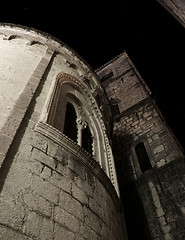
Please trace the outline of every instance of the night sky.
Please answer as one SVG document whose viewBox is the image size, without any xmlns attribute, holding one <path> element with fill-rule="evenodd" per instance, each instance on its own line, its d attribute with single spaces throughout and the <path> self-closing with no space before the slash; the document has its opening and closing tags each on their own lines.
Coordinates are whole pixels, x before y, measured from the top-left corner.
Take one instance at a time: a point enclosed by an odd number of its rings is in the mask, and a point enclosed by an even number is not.
<svg viewBox="0 0 185 240">
<path fill-rule="evenodd" d="M 23 3 L 10 3 L 6 1 L 0 10 L 0 22 L 18 24 L 37 29 L 45 32 L 59 39 L 73 49 L 90 64 L 92 68 L 96 69 L 111 59 L 125 50 L 148 85 L 152 92 L 155 100 L 171 128 L 182 145 L 185 149 L 185 142 L 184 138 L 185 134 L 185 92 L 184 94 L 185 70 L 184 61 L 185 55 L 185 29 L 164 9 L 158 4 L 156 0 L 119 0 L 109 1 L 105 0 L 81 1 L 60 1 L 55 0 L 42 2 L 26 1 Z"/>
</svg>

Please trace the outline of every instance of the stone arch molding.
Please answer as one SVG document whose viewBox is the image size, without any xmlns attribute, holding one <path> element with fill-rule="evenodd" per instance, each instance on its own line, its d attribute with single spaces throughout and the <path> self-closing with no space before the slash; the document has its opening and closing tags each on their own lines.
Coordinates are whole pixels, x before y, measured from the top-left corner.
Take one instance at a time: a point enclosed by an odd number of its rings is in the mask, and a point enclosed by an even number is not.
<svg viewBox="0 0 185 240">
<path fill-rule="evenodd" d="M 56 130 L 59 137 L 60 144 L 65 146 L 70 151 L 76 147 L 81 148 L 81 135 L 82 129 L 88 125 L 93 139 L 92 154 L 93 159 L 98 163 L 110 179 L 119 195 L 116 173 L 112 152 L 106 132 L 106 128 L 103 119 L 102 114 L 91 92 L 91 90 L 85 82 L 81 79 L 79 79 L 67 73 L 59 73 L 55 78 L 52 84 L 48 95 L 42 112 L 40 118 L 38 126 L 37 124 L 37 129 L 41 129 L 43 126 L 45 130 L 41 132 L 44 133 L 48 136 L 52 128 L 56 134 Z M 75 109 L 77 117 L 77 121 L 76 121 L 78 130 L 77 139 L 76 143 L 63 134 L 66 107 L 67 103 L 71 103 Z M 58 126 L 55 120 L 57 114 L 60 114 L 60 126 Z M 68 144 L 65 144 L 67 140 Z"/>
</svg>

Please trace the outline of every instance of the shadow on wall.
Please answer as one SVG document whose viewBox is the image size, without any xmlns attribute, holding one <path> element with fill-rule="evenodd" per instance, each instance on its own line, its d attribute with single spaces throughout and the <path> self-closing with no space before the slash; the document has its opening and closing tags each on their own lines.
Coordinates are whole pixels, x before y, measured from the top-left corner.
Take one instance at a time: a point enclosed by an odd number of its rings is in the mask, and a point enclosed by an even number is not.
<svg viewBox="0 0 185 240">
<path fill-rule="evenodd" d="M 143 205 L 139 195 L 136 187 L 134 183 L 130 183 L 126 185 L 128 186 L 122 187 L 120 189 L 121 195 L 124 211 L 125 218 L 129 240 L 152 240 L 149 229 Z"/>
<path fill-rule="evenodd" d="M 131 164 L 129 160 L 131 155 L 131 146 L 134 141 L 132 135 L 123 134 L 116 137 L 113 141 L 113 150 L 115 161 L 117 172 L 121 196 L 121 200 L 123 205 L 125 219 L 128 235 L 128 240 L 153 240 L 150 233 L 146 215 L 143 204 L 135 183 L 133 180 L 127 181 L 129 173 L 128 173 L 131 168 Z M 118 148 L 119 145 L 119 150 Z"/>
</svg>

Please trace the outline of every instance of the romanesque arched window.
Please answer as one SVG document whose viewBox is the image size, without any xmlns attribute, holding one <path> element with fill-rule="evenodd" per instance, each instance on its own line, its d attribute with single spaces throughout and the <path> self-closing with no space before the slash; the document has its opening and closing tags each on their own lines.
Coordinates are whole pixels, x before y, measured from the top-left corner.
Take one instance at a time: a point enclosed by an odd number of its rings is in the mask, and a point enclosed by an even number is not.
<svg viewBox="0 0 185 240">
<path fill-rule="evenodd" d="M 96 89 L 97 88 L 101 91 L 98 81 L 91 79 L 92 80 L 91 84 L 82 78 L 78 78 L 66 73 L 58 75 L 52 83 L 48 95 L 44 108 L 41 114 L 39 122 L 36 127 L 37 131 L 45 135 L 53 140 L 75 155 L 84 162 L 89 166 L 87 159 L 90 157 L 98 163 L 111 180 L 117 191 L 118 191 L 117 179 L 113 157 L 104 121 L 103 120 L 102 112 L 95 97 Z M 86 155 L 85 151 L 89 153 L 89 156 Z"/>
<path fill-rule="evenodd" d="M 152 168 L 152 167 L 149 156 L 147 152 L 146 148 L 143 142 L 139 142 L 135 147 L 135 151 L 138 162 L 142 173 L 146 172 L 147 171 Z"/>
<path fill-rule="evenodd" d="M 75 142 L 85 150 L 92 155 L 95 155 L 95 152 L 93 151 L 95 143 L 94 141 L 93 134 L 95 134 L 95 129 L 94 129 L 92 120 L 90 116 L 91 115 L 89 107 L 85 98 L 81 92 L 82 91 L 79 86 L 68 80 L 72 76 L 65 74 L 67 75 L 63 75 L 62 83 L 59 81 L 56 86 L 56 87 L 51 104 L 47 122 L 60 131 L 68 137 Z"/>
</svg>

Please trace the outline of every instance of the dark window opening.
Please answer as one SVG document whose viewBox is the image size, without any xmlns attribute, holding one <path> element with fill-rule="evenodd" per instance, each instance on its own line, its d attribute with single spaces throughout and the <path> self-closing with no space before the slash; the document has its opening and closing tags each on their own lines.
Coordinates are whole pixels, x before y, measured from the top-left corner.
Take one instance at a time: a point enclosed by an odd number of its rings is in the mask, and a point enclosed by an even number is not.
<svg viewBox="0 0 185 240">
<path fill-rule="evenodd" d="M 76 121 L 77 117 L 76 112 L 72 104 L 71 103 L 67 103 L 66 110 L 65 120 L 64 125 L 64 129 L 63 133 L 73 140 L 76 141 L 77 141 L 77 126 Z"/>
<path fill-rule="evenodd" d="M 144 144 L 145 143 L 141 142 L 139 143 L 135 146 L 135 150 L 137 157 L 142 173 L 147 171 L 152 168 L 152 166 L 148 155 Z"/>
<path fill-rule="evenodd" d="M 120 101 L 120 99 L 114 99 L 112 98 L 110 99 L 112 112 L 113 116 L 115 116 L 119 114 L 120 114 L 120 112 L 119 105 L 118 105 Z"/>
<path fill-rule="evenodd" d="M 84 149 L 92 155 L 93 139 L 89 128 L 87 124 L 86 129 L 85 127 L 82 131 L 82 148 Z"/>
<path fill-rule="evenodd" d="M 118 104 L 114 104 L 116 105 L 113 105 L 112 112 L 113 110 L 113 116 L 115 116 L 119 114 L 120 114 L 120 110 Z"/>
</svg>

